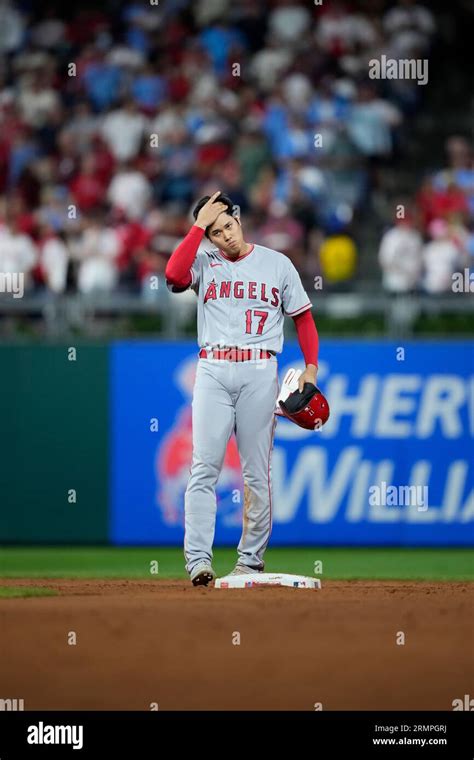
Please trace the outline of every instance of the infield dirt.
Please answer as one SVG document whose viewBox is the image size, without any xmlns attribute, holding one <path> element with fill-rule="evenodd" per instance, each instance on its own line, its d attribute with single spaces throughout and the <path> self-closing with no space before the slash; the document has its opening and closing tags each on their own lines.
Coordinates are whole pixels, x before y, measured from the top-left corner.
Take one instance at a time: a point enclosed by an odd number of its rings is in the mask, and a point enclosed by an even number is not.
<svg viewBox="0 0 474 760">
<path fill-rule="evenodd" d="M 474 583 L 450 583 L 358 581 L 322 581 L 321 591 L 274 588 L 231 590 L 195 587 L 183 581 L 24 580 L 1 581 L 6 586 L 45 586 L 58 591 L 58 597 L 0 599 L 1 699 L 24 699 L 25 710 L 149 710 L 152 702 L 162 710 L 314 710 L 317 702 L 326 710 L 452 710 L 452 701 L 474 693 L 474 661 L 472 645 L 474 638 Z M 67 644 L 70 632 L 76 634 L 76 645 Z"/>
</svg>

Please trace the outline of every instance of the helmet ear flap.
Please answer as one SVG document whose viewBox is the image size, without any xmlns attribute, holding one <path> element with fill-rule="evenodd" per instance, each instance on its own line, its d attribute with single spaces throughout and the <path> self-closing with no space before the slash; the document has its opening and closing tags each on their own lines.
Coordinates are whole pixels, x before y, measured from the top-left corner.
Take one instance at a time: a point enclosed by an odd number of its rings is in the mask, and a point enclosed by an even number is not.
<svg viewBox="0 0 474 760">
<path fill-rule="evenodd" d="M 291 413 L 297 412 L 304 408 L 314 395 L 319 392 L 317 388 L 313 383 L 305 382 L 301 393 L 298 388 L 290 394 L 284 403 L 286 404 L 286 410 Z"/>
<path fill-rule="evenodd" d="M 330 413 L 329 405 L 327 400 L 318 388 L 311 383 L 305 383 L 302 392 L 297 390 L 290 394 L 285 401 L 278 401 L 283 414 L 299 426 L 303 428 L 312 430 L 319 429 L 328 420 Z"/>
</svg>

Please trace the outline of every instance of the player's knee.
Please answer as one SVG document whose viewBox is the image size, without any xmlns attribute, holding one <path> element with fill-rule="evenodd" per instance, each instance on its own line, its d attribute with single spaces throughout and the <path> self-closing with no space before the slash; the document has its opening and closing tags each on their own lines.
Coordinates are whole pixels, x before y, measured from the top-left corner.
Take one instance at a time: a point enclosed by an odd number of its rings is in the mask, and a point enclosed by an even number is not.
<svg viewBox="0 0 474 760">
<path fill-rule="evenodd" d="M 200 482 L 204 481 L 213 483 L 217 482 L 220 470 L 220 463 L 212 460 L 206 457 L 195 457 L 191 469 L 191 478 L 193 481 Z"/>
<path fill-rule="evenodd" d="M 244 481 L 245 483 L 251 491 L 257 492 L 263 489 L 268 489 L 268 471 L 259 473 L 252 473 L 248 474 L 244 473 Z"/>
</svg>

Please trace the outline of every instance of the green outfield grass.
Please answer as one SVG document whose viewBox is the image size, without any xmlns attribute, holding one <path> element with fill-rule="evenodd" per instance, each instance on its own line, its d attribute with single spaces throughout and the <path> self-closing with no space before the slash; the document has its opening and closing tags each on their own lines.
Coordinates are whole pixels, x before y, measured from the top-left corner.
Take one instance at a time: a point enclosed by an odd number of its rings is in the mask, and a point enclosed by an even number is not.
<svg viewBox="0 0 474 760">
<path fill-rule="evenodd" d="M 270 548 L 266 554 L 266 570 L 270 572 L 280 571 L 314 576 L 316 562 L 322 562 L 322 572 L 315 572 L 325 579 L 397 579 L 452 581 L 457 580 L 474 580 L 474 552 L 470 549 L 337 548 L 315 547 L 289 548 Z M 144 547 L 136 548 L 92 547 L 2 547 L 0 551 L 0 578 L 122 578 L 147 579 L 186 578 L 182 548 Z M 215 550 L 213 565 L 218 575 L 224 575 L 231 570 L 237 557 L 235 549 L 219 548 Z M 158 562 L 158 574 L 151 572 L 151 562 Z"/>
<path fill-rule="evenodd" d="M 58 592 L 52 589 L 33 587 L 22 587 L 0 586 L 0 598 L 16 598 L 27 597 L 50 596 L 55 596 Z"/>
</svg>

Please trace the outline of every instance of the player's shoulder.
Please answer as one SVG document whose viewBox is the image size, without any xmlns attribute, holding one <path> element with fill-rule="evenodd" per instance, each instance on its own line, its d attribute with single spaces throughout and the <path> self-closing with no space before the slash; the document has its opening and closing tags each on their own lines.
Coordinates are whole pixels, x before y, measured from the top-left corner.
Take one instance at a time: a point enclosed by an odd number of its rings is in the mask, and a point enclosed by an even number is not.
<svg viewBox="0 0 474 760">
<path fill-rule="evenodd" d="M 261 257 L 275 264 L 283 267 L 287 267 L 291 262 L 290 258 L 285 254 L 279 251 L 257 244 L 254 245 L 254 250 L 258 257 Z"/>
<path fill-rule="evenodd" d="M 215 260 L 219 260 L 219 248 L 211 248 L 208 246 L 201 244 L 198 250 L 198 255 L 205 261 L 211 262 Z"/>
<path fill-rule="evenodd" d="M 290 258 L 282 252 L 254 243 L 252 251 L 256 262 L 260 262 L 264 261 L 265 265 L 272 265 L 278 269 L 285 270 L 292 265 Z M 218 247 L 210 247 L 201 245 L 198 250 L 198 256 L 212 265 L 212 261 L 223 261 L 220 257 L 221 253 Z"/>
<path fill-rule="evenodd" d="M 255 252 L 259 253 L 259 254 L 267 256 L 271 256 L 278 259 L 281 258 L 288 258 L 284 254 L 279 251 L 267 247 L 256 243 L 254 247 Z"/>
</svg>

